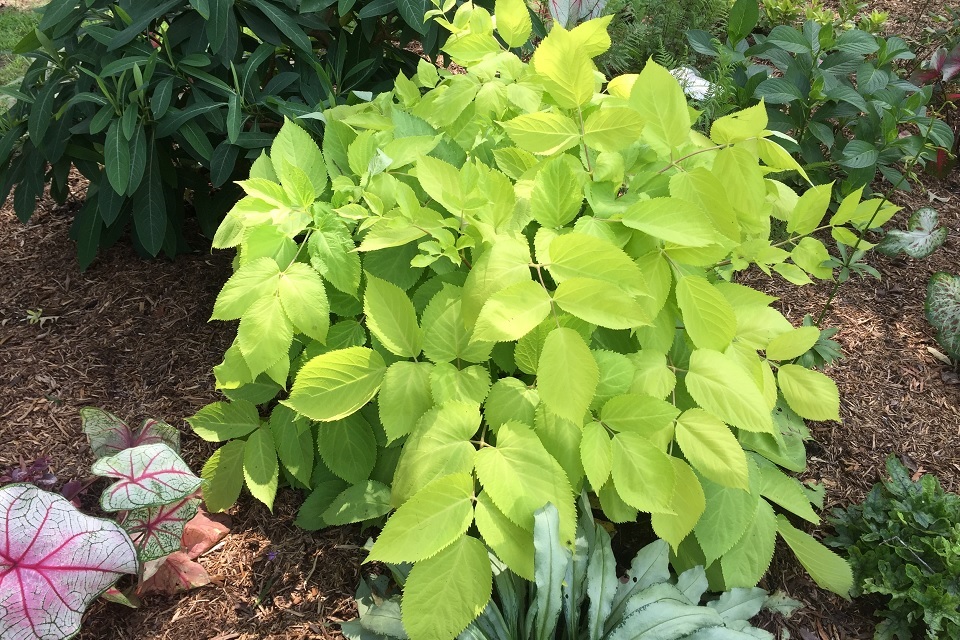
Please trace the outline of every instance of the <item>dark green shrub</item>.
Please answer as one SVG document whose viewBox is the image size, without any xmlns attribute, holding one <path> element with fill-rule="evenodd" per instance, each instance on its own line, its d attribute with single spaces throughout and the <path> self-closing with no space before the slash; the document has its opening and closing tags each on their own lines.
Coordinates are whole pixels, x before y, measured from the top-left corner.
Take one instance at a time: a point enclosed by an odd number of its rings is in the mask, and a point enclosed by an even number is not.
<svg viewBox="0 0 960 640">
<path fill-rule="evenodd" d="M 613 44 L 610 51 L 600 58 L 598 62 L 608 75 L 639 71 L 650 57 L 664 57 L 672 63 L 682 63 L 688 59 L 690 53 L 685 37 L 686 29 L 698 29 L 712 31 L 726 19 L 727 0 L 675 0 L 671 2 L 660 2 L 656 0 L 612 0 L 606 7 L 605 13 L 615 15 L 609 29 Z"/>
<path fill-rule="evenodd" d="M 777 141 L 796 157 L 816 183 L 840 179 L 839 193 L 844 195 L 871 184 L 879 172 L 891 187 L 909 190 L 909 179 L 915 168 L 936 157 L 936 147 L 952 148 L 953 133 L 945 123 L 927 115 L 930 89 L 920 89 L 899 76 L 897 62 L 915 58 L 904 40 L 898 37 L 882 38 L 857 29 L 838 31 L 809 19 L 801 30 L 785 25 L 776 26 L 768 35 L 750 34 L 759 20 L 757 8 L 751 0 L 739 0 L 732 9 L 726 41 L 722 44 L 705 31 L 688 31 L 689 44 L 698 52 L 732 64 L 732 83 L 725 95 L 727 100 L 741 109 L 762 101 L 767 105 L 770 129 L 793 135 L 795 141 L 777 137 Z"/>
<path fill-rule="evenodd" d="M 960 496 L 945 492 L 934 475 L 925 475 L 918 481 L 912 480 L 907 470 L 894 456 L 889 456 L 886 466 L 890 479 L 874 486 L 864 503 L 835 511 L 831 520 L 838 533 L 826 542 L 845 551 L 854 569 L 855 580 L 854 595 L 877 594 L 889 597 L 886 608 L 876 613 L 884 619 L 877 628 L 876 638 L 909 640 L 915 637 L 914 632 L 925 626 L 927 639 L 960 638 Z"/>
<path fill-rule="evenodd" d="M 316 135 L 322 130 L 318 112 L 347 99 L 353 90 L 388 89 L 400 69 L 415 70 L 418 56 L 397 46 L 417 37 L 429 52 L 438 46 L 438 26 L 423 24 L 426 2 L 384 2 L 380 0 L 243 0 L 168 0 L 158 3 L 55 0 L 46 9 L 38 29 L 19 43 L 16 51 L 34 59 L 18 89 L 4 90 L 17 101 L 0 123 L 0 192 L 5 197 L 14 186 L 14 206 L 21 220 L 29 219 L 47 182 L 56 201 L 65 200 L 71 165 L 90 180 L 85 204 L 77 214 L 72 231 L 82 267 L 90 264 L 99 246 L 113 242 L 132 226 L 135 245 L 146 254 L 173 254 L 185 247 L 181 223 L 195 210 L 202 231 L 211 236 L 223 214 L 239 196 L 236 188 L 216 189 L 249 172 L 250 162 L 269 146 L 284 117 L 296 118 Z"/>
</svg>

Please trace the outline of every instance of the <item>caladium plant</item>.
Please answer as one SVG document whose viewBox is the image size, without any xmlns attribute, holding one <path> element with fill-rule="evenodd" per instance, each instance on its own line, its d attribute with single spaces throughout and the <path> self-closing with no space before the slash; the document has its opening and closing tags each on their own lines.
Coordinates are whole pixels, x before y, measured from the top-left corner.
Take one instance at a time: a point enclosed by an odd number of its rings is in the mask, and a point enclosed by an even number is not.
<svg viewBox="0 0 960 640">
<path fill-rule="evenodd" d="M 947 235 L 947 228 L 938 226 L 939 218 L 935 209 L 929 207 L 925 207 L 918 210 L 910 216 L 907 226 L 907 230 L 891 230 L 887 232 L 883 239 L 876 247 L 877 251 L 889 256 L 894 256 L 901 252 L 913 258 L 919 259 L 928 257 L 945 242 Z"/>
<path fill-rule="evenodd" d="M 107 511 L 127 510 L 168 505 L 196 492 L 203 481 L 194 474 L 174 450 L 164 443 L 139 446 L 124 450 L 112 456 L 99 459 L 92 467 L 93 473 L 106 477 L 118 478 L 117 482 L 106 489 L 101 497 L 101 507 Z"/>
<path fill-rule="evenodd" d="M 0 536 L 0 637 L 9 640 L 22 640 L 72 637 L 78 631 L 84 609 L 123 574 L 137 573 L 138 568 L 137 553 L 131 540 L 123 528 L 113 522 L 83 514 L 61 496 L 43 491 L 32 485 L 18 484 L 0 488 L 0 520 L 4 523 L 5 535 Z"/>
<path fill-rule="evenodd" d="M 937 332 L 937 340 L 946 350 L 955 363 L 960 363 L 960 276 L 943 272 L 939 272 L 932 275 L 928 285 L 925 309 L 927 319 Z"/>
<path fill-rule="evenodd" d="M 147 418 L 136 432 L 122 420 L 113 414 L 95 407 L 83 407 L 80 412 L 84 432 L 87 436 L 96 458 L 106 457 L 140 445 L 164 443 L 176 452 L 179 452 L 179 433 L 176 428 L 162 421 Z"/>
</svg>

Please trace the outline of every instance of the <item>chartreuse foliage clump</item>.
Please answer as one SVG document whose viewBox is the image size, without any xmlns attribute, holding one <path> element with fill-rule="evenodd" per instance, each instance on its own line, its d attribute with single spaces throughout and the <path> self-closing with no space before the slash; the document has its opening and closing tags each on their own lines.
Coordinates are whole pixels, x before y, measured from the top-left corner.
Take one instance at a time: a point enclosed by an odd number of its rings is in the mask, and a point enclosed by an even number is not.
<svg viewBox="0 0 960 640">
<path fill-rule="evenodd" d="M 610 46 L 604 18 L 549 32 L 527 64 L 506 47 L 524 45 L 532 31 L 522 1 L 502 0 L 495 6 L 498 40 L 488 11 L 465 4 L 440 22 L 453 32 L 444 49 L 467 72 L 455 75 L 424 64 L 413 78 L 398 75 L 395 89 L 363 104 L 326 110 L 323 149 L 290 122 L 240 185 L 246 192 L 215 234 L 215 247 L 236 249 L 235 270 L 215 302 L 213 320 L 239 320 L 237 336 L 214 375 L 227 400 L 209 405 L 188 420 L 198 436 L 223 443 L 203 468 L 206 504 L 215 511 L 234 504 L 243 487 L 270 506 L 280 483 L 311 490 L 297 521 L 309 528 L 388 517 L 369 559 L 412 564 L 403 599 L 403 623 L 413 640 L 453 637 L 482 611 L 492 593 L 488 546 L 515 574 L 535 578 L 534 513 L 548 502 L 557 507 L 560 539 L 568 545 L 576 538 L 575 497 L 583 487 L 594 494 L 608 521 L 633 521 L 641 511 L 670 547 L 677 571 L 703 564 L 714 588 L 753 587 L 767 569 L 779 533 L 821 586 L 846 594 L 852 582 L 848 564 L 790 523 L 787 514 L 816 523 L 816 492 L 785 473 L 805 469 L 805 420 L 839 420 L 837 387 L 827 376 L 796 363 L 821 337 L 817 327 L 793 327 L 761 292 L 729 281 L 733 273 L 753 265 L 799 284 L 832 277 L 825 246 L 808 234 L 823 227 L 854 238 L 869 220 L 891 216 L 894 208 L 852 194 L 826 223 L 829 184 L 799 194 L 767 174 L 800 169 L 770 136 L 763 105 L 716 120 L 707 137 L 691 129 L 695 119 L 676 80 L 656 63 L 606 83 L 591 60 Z M 772 245 L 770 234 L 772 219 L 783 220 L 787 238 Z"/>
<path fill-rule="evenodd" d="M 494 584 L 493 597 L 479 617 L 458 636 L 463 640 L 529 640 L 563 638 L 570 640 L 606 639 L 613 640 L 651 640 L 671 638 L 694 640 L 773 640 L 772 634 L 749 625 L 749 620 L 763 608 L 782 610 L 795 604 L 756 588 L 734 588 L 700 605 L 709 584 L 703 566 L 692 567 L 673 579 L 669 567 L 669 544 L 660 539 L 642 548 L 630 563 L 624 580 L 620 580 L 609 532 L 594 520 L 584 493 L 574 545 L 566 545 L 559 534 L 559 510 L 550 503 L 535 513 L 533 538 L 535 550 L 533 587 L 519 577 L 494 555 L 490 555 Z M 358 619 L 341 624 L 343 633 L 349 640 L 405 640 L 409 637 L 401 622 L 401 596 L 387 596 L 388 576 L 381 575 L 371 580 L 362 580 L 357 593 Z M 402 567 L 389 565 L 394 578 L 401 586 L 407 579 Z"/>
<path fill-rule="evenodd" d="M 916 480 L 893 455 L 885 463 L 889 478 L 874 486 L 863 503 L 835 510 L 830 520 L 836 526 L 836 535 L 828 540 L 829 545 L 842 549 L 849 557 L 855 574 L 854 594 L 880 594 L 889 598 L 885 607 L 877 613 L 883 618 L 874 635 L 879 640 L 918 638 L 917 632 L 925 628 L 927 639 L 960 638 L 960 496 L 945 492 L 935 476 L 927 474 Z"/>
</svg>

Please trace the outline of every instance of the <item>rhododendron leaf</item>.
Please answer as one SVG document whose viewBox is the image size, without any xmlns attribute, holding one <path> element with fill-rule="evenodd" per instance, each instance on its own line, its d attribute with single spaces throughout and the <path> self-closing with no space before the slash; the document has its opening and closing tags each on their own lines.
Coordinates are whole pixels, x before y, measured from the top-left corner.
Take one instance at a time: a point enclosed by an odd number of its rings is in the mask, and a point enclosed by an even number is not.
<svg viewBox="0 0 960 640">
<path fill-rule="evenodd" d="M 200 499 L 191 496 L 162 506 L 132 510 L 122 525 L 135 542 L 141 561 L 145 562 L 159 558 L 180 550 L 182 537 L 186 523 L 196 515 Z"/>
<path fill-rule="evenodd" d="M 138 568 L 136 549 L 121 527 L 110 521 L 85 515 L 60 496 L 43 491 L 31 485 L 18 484 L 0 488 L 0 518 L 6 535 L 0 536 L 0 637 L 9 640 L 26 640 L 46 638 L 70 638 L 78 631 L 85 608 L 125 573 L 136 573 Z"/>
<path fill-rule="evenodd" d="M 192 494 L 200 487 L 202 480 L 193 474 L 187 465 L 171 448 L 164 444 L 152 444 L 125 450 L 113 456 L 99 460 L 92 467 L 93 474 L 120 479 L 108 488 L 101 495 L 101 507 L 107 511 L 127 510 L 167 504 Z"/>
</svg>

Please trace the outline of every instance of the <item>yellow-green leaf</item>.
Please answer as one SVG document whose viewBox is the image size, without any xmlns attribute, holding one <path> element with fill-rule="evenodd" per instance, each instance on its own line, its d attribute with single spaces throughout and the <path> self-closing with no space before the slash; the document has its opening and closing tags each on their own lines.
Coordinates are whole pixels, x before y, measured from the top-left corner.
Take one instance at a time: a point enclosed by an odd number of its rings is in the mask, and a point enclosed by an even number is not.
<svg viewBox="0 0 960 640">
<path fill-rule="evenodd" d="M 704 476 L 721 485 L 749 490 L 749 474 L 746 456 L 741 446 L 731 431 L 722 421 L 705 411 L 694 408 L 686 411 L 677 419 L 676 439 L 687 460 Z"/>
<path fill-rule="evenodd" d="M 681 310 L 685 329 L 696 346 L 719 351 L 726 349 L 736 334 L 737 324 L 734 309 L 722 294 L 703 276 L 685 276 L 677 282 L 676 290 L 677 302 Z"/>
<path fill-rule="evenodd" d="M 364 294 L 364 311 L 369 329 L 385 347 L 395 354 L 402 357 L 417 357 L 422 349 L 422 336 L 413 304 L 405 292 L 397 286 L 366 273 L 366 288 Z"/>
<path fill-rule="evenodd" d="M 822 373 L 796 365 L 781 365 L 778 371 L 777 379 L 780 389 L 791 408 L 800 416 L 812 420 L 840 420 L 839 411 L 839 393 L 835 382 Z"/>
<path fill-rule="evenodd" d="M 705 498 L 703 490 L 697 477 L 687 463 L 675 457 L 670 458 L 676 478 L 676 487 L 670 502 L 670 509 L 675 513 L 652 513 L 651 518 L 651 524 L 656 535 L 670 544 L 675 553 L 683 539 L 693 531 L 694 527 L 705 509 Z"/>
<path fill-rule="evenodd" d="M 541 399 L 552 412 L 578 425 L 582 424 L 584 416 L 592 401 L 599 381 L 599 368 L 584 340 L 575 330 L 562 327 L 550 332 L 544 343 L 537 367 L 537 386 Z"/>
</svg>

